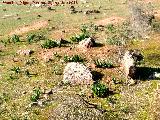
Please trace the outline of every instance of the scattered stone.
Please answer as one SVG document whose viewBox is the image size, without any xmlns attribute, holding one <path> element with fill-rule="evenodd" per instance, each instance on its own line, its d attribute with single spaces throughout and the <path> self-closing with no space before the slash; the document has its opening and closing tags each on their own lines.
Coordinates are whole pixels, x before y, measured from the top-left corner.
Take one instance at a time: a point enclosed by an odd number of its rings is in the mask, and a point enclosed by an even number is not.
<svg viewBox="0 0 160 120">
<path fill-rule="evenodd" d="M 52 89 L 47 89 L 47 91 L 46 89 L 44 93 L 50 95 L 48 94 L 53 94 Z"/>
<path fill-rule="evenodd" d="M 22 55 L 30 55 L 35 51 L 29 50 L 19 50 L 18 49 L 17 54 Z"/>
<path fill-rule="evenodd" d="M 87 84 L 87 85 L 92 83 L 92 75 L 90 70 L 84 65 L 79 63 L 71 62 L 72 63 L 68 63 L 65 68 L 64 71 L 63 82 L 65 83 L 69 83 L 73 85 L 80 84 Z"/>
<path fill-rule="evenodd" d="M 92 38 L 90 37 L 85 39 L 81 41 L 80 40 L 78 47 L 81 48 L 90 48 L 94 46 L 95 44 L 95 40 Z"/>
<path fill-rule="evenodd" d="M 16 20 L 21 20 L 21 17 L 17 17 Z"/>
<path fill-rule="evenodd" d="M 37 17 L 43 17 L 41 15 L 37 15 Z"/>
<path fill-rule="evenodd" d="M 49 32 L 50 31 L 57 29 L 56 28 L 52 26 L 51 26 L 47 28 Z"/>
<path fill-rule="evenodd" d="M 123 65 L 126 77 L 126 78 L 130 77 L 131 79 L 135 79 L 136 77 L 136 73 L 137 75 L 136 70 L 137 70 L 136 67 L 137 69 L 136 65 L 143 59 L 143 57 L 139 50 L 132 50 L 128 51 L 124 54 L 122 62 L 122 66 Z"/>
<path fill-rule="evenodd" d="M 19 58 L 15 58 L 14 56 L 13 60 L 14 62 L 18 62 L 19 60 Z"/>
<path fill-rule="evenodd" d="M 160 73 L 156 72 L 153 73 L 153 74 L 149 76 L 149 79 L 160 79 Z"/>
<path fill-rule="evenodd" d="M 38 100 L 37 104 L 41 107 L 45 104 L 44 103 L 42 100 Z"/>
<path fill-rule="evenodd" d="M 86 0 L 79 0 L 84 4 L 89 2 Z"/>
</svg>

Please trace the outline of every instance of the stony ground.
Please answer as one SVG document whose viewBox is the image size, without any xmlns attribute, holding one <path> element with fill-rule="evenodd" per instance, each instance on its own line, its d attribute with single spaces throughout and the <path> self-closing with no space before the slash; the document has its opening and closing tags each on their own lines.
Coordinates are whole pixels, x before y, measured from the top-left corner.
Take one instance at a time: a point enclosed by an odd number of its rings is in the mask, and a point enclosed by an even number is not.
<svg viewBox="0 0 160 120">
<path fill-rule="evenodd" d="M 154 33 L 146 40 L 131 40 L 124 46 L 110 45 L 106 43 L 106 31 L 100 29 L 106 29 L 100 27 L 98 31 L 94 31 L 95 41 L 100 44 L 96 47 L 86 48 L 79 48 L 77 44 L 68 43 L 61 47 L 57 47 L 49 49 L 42 49 L 41 44 L 47 39 L 43 39 L 43 36 L 48 39 L 59 41 L 62 38 L 70 42 L 70 37 L 80 33 L 80 29 L 83 23 L 89 26 L 91 22 L 98 25 L 119 24 L 128 19 L 129 15 L 128 10 L 128 6 L 126 0 L 105 0 L 94 1 L 88 0 L 88 3 L 75 5 L 77 11 L 83 11 L 73 14 L 70 13 L 70 5 L 59 6 L 53 7 L 53 10 L 49 10 L 45 7 L 40 8 L 25 6 L 10 6 L 4 5 L 0 6 L 0 70 L 0 119 L 5 120 L 19 120 L 23 119 L 32 120 L 56 120 L 64 119 L 69 120 L 81 120 L 85 119 L 92 120 L 119 120 L 123 119 L 130 120 L 159 120 L 160 113 L 159 104 L 159 80 L 150 79 L 146 74 L 152 72 L 158 72 L 160 65 L 160 47 L 159 32 Z M 68 56 L 79 55 L 84 59 L 83 64 L 89 69 L 96 80 L 98 79 L 112 91 L 109 95 L 103 98 L 98 97 L 92 93 L 91 86 L 93 85 L 66 85 L 62 84 L 64 67 L 68 64 L 64 60 L 64 56 Z M 138 48 L 144 56 L 144 60 L 139 69 L 143 74 L 135 81 L 138 83 L 131 86 L 126 85 L 126 80 L 124 72 L 121 66 L 120 58 L 125 50 Z M 116 67 L 111 68 L 97 68 L 94 63 L 94 59 L 100 59 L 111 60 Z M 160 4 L 159 0 L 145 0 L 145 2 L 153 2 L 156 19 L 159 20 L 159 14 Z M 40 35 L 42 39 L 29 44 L 27 41 L 26 36 L 32 34 Z M 20 42 L 14 43 L 8 39 L 14 34 L 20 35 Z M 91 11 L 99 9 L 100 13 L 92 13 L 88 15 L 85 14 L 88 9 Z M 33 102 L 30 97 L 36 94 L 38 97 L 38 102 Z M 40 95 L 35 93 L 35 90 L 40 91 Z M 34 50 L 32 54 L 27 50 Z"/>
</svg>

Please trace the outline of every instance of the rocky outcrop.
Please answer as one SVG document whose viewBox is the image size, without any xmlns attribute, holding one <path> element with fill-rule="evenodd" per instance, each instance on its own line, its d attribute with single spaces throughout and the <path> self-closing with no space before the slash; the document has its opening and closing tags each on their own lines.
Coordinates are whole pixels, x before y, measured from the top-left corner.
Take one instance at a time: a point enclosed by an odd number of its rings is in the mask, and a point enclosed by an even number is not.
<svg viewBox="0 0 160 120">
<path fill-rule="evenodd" d="M 131 51 L 126 51 L 126 52 L 123 57 L 122 64 L 123 65 L 125 74 L 127 78 L 129 77 L 133 79 L 136 77 L 136 71 L 137 65 L 139 62 L 140 61 L 144 58 L 143 57 L 139 50 L 129 50 Z"/>
</svg>

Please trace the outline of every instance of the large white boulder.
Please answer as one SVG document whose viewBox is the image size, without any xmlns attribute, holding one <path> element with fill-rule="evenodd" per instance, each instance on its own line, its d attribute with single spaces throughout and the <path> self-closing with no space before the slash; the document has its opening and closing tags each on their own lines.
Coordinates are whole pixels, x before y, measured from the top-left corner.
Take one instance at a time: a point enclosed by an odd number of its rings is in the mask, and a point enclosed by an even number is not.
<svg viewBox="0 0 160 120">
<path fill-rule="evenodd" d="M 69 83 L 73 85 L 81 84 L 85 84 L 87 85 L 91 84 L 92 80 L 92 75 L 89 69 L 84 65 L 79 63 L 73 62 L 69 63 L 68 63 L 65 68 L 64 71 L 63 82 L 65 83 Z"/>
</svg>

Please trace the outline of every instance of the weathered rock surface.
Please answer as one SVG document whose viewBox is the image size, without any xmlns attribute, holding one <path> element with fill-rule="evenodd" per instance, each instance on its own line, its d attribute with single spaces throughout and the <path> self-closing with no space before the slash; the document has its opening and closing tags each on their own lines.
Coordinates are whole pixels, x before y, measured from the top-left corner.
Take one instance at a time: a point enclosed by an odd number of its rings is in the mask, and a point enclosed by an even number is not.
<svg viewBox="0 0 160 120">
<path fill-rule="evenodd" d="M 73 85 L 80 84 L 91 84 L 92 80 L 92 75 L 89 69 L 84 65 L 79 63 L 71 62 L 72 63 L 68 63 L 65 68 L 64 71 L 63 82 L 65 83 L 69 83 Z"/>
<path fill-rule="evenodd" d="M 18 49 L 17 54 L 22 55 L 30 55 L 35 51 L 31 50 L 19 50 Z"/>
<path fill-rule="evenodd" d="M 95 40 L 92 38 L 90 37 L 85 39 L 81 41 L 80 40 L 78 47 L 81 48 L 90 48 L 94 46 L 95 44 Z"/>
<path fill-rule="evenodd" d="M 143 59 L 142 53 L 141 55 L 140 51 L 136 50 L 131 50 L 129 51 L 128 51 L 124 54 L 122 62 L 122 66 L 123 65 L 126 76 L 127 77 L 133 78 L 133 80 L 136 76 L 136 65 L 139 64 L 137 63 Z"/>
</svg>

